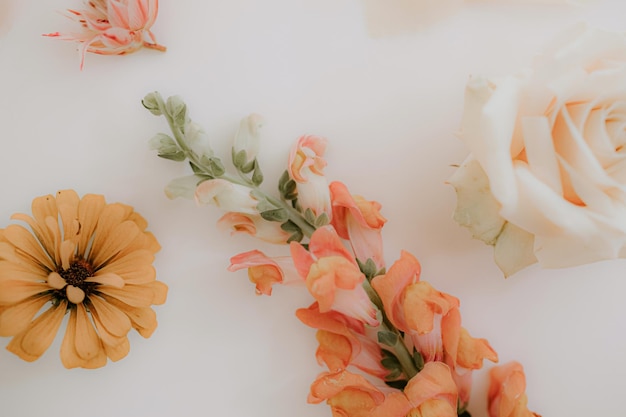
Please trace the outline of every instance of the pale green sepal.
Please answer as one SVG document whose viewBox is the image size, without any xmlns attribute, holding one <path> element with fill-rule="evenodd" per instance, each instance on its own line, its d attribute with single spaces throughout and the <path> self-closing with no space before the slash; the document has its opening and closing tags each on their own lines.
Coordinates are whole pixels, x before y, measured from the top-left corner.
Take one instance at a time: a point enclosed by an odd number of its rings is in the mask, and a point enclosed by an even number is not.
<svg viewBox="0 0 626 417">
<path fill-rule="evenodd" d="M 507 222 L 504 226 L 495 243 L 494 248 L 494 258 L 496 263 L 504 274 L 505 278 L 510 276 L 522 269 L 538 261 L 534 253 L 534 235 L 509 222 Z"/>
<path fill-rule="evenodd" d="M 167 99 L 165 109 L 166 107 L 166 111 L 171 118 L 175 125 L 180 128 L 185 127 L 186 121 L 186 105 L 180 96 L 172 96 Z"/>
<path fill-rule="evenodd" d="M 499 213 L 500 206 L 491 193 L 488 178 L 479 163 L 471 157 L 462 164 L 448 181 L 455 189 L 457 193 L 457 206 L 454 213 L 454 220 L 460 225 L 468 228 L 474 238 L 481 240 L 490 245 L 494 244 L 506 221 Z"/>
<path fill-rule="evenodd" d="M 168 135 L 163 133 L 157 133 L 154 137 L 150 139 L 148 143 L 149 143 L 150 149 L 154 150 L 158 150 L 160 152 L 168 152 L 177 151 L 178 147 L 174 139 Z"/>
<path fill-rule="evenodd" d="M 399 340 L 399 336 L 395 333 L 388 331 L 378 331 L 377 336 L 378 342 L 384 345 L 388 346 L 393 347 L 397 344 Z"/>
<path fill-rule="evenodd" d="M 166 186 L 165 191 L 166 196 L 170 199 L 174 199 L 178 197 L 189 199 L 194 199 L 194 196 L 197 185 L 205 178 L 195 175 L 188 176 L 177 178 L 173 180 Z"/>
<path fill-rule="evenodd" d="M 154 115 L 158 116 L 162 115 L 162 112 L 159 103 L 162 103 L 163 101 L 159 93 L 157 92 L 153 92 L 146 95 L 142 101 L 142 105 Z"/>
</svg>

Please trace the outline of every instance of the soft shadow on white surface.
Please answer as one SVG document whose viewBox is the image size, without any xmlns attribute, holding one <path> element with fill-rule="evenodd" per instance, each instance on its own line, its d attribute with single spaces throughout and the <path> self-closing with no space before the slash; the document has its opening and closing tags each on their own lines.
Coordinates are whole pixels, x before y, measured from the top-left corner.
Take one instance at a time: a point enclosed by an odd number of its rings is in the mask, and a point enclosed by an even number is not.
<svg viewBox="0 0 626 417">
<path fill-rule="evenodd" d="M 626 375 L 624 318 L 625 262 L 607 262 L 565 270 L 530 268 L 505 281 L 492 261 L 491 249 L 472 239 L 451 220 L 455 192 L 444 183 L 467 152 L 454 135 L 461 116 L 465 83 L 471 74 L 495 75 L 512 73 L 530 64 L 534 54 L 554 35 L 580 19 L 607 29 L 622 30 L 626 5 L 620 1 L 598 1 L 585 7 L 468 3 L 457 13 L 414 34 L 376 39 L 369 36 L 361 0 L 322 0 L 305 4 L 288 0 L 162 1 L 154 33 L 169 50 L 164 54 L 146 50 L 124 57 L 87 56 L 84 71 L 78 69 L 79 57 L 74 44 L 43 38 L 40 34 L 68 28 L 71 23 L 57 12 L 78 5 L 79 1 L 22 1 L 11 28 L 0 41 L 0 120 L 2 128 L 0 227 L 7 225 L 12 212 L 28 212 L 33 197 L 69 187 L 83 193 L 103 193 L 108 200 L 128 203 L 147 218 L 163 248 L 155 263 L 159 279 L 171 287 L 167 304 L 156 308 L 160 326 L 149 340 L 132 334 L 130 356 L 97 371 L 63 369 L 58 356 L 61 336 L 43 357 L 31 365 L 0 349 L 0 414 L 8 416 L 173 416 L 331 416 L 327 406 L 305 404 L 309 384 L 322 369 L 315 363 L 315 332 L 298 323 L 293 310 L 311 303 L 307 295 L 293 288 L 277 288 L 272 297 L 257 297 L 245 273 L 227 273 L 228 259 L 236 253 L 259 247 L 276 255 L 285 249 L 259 245 L 254 240 L 219 234 L 213 226 L 220 213 L 185 200 L 167 201 L 162 189 L 169 180 L 186 173 L 184 166 L 157 158 L 147 147 L 148 138 L 168 127 L 141 107 L 140 99 L 152 90 L 184 96 L 193 119 L 205 127 L 217 152 L 228 160 L 230 140 L 241 117 L 256 111 L 266 120 L 260 157 L 269 187 L 273 185 L 284 168 L 289 148 L 301 133 L 318 134 L 329 138 L 327 176 L 345 182 L 353 192 L 381 202 L 388 221 L 384 231 L 388 264 L 405 248 L 422 260 L 424 279 L 461 299 L 464 326 L 475 336 L 488 338 L 503 362 L 518 359 L 526 367 L 530 408 L 545 416 L 621 415 L 623 382 Z M 475 417 L 485 417 L 486 370 L 475 373 L 475 388 L 470 410 Z"/>
</svg>

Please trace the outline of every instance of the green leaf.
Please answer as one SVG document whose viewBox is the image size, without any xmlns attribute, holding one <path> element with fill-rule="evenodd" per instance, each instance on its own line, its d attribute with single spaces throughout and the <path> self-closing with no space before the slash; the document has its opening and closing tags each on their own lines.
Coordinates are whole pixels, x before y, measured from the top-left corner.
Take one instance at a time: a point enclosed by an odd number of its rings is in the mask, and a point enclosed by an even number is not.
<svg viewBox="0 0 626 417">
<path fill-rule="evenodd" d="M 327 225 L 330 221 L 329 216 L 325 213 L 323 213 L 315 220 L 314 225 L 317 228 Z"/>
<path fill-rule="evenodd" d="M 392 371 L 397 369 L 401 369 L 401 365 L 396 357 L 386 357 L 381 360 L 381 364 L 384 368 Z"/>
<path fill-rule="evenodd" d="M 425 363 L 423 357 L 420 352 L 416 351 L 413 354 L 413 361 L 418 371 L 421 371 L 424 367 Z"/>
<path fill-rule="evenodd" d="M 389 331 L 379 331 L 377 335 L 378 341 L 380 343 L 384 345 L 392 347 L 396 345 L 397 344 L 399 339 L 397 334 Z"/>
<path fill-rule="evenodd" d="M 312 209 L 311 208 L 307 208 L 304 213 L 304 217 L 305 219 L 308 223 L 313 225 L 315 222 L 315 215 Z"/>
<path fill-rule="evenodd" d="M 209 158 L 209 164 L 210 172 L 214 175 L 212 176 L 218 177 L 222 176 L 225 172 L 225 168 L 220 159 L 216 157 L 211 157 L 213 158 Z"/>
<path fill-rule="evenodd" d="M 357 259 L 357 262 L 360 269 L 363 274 L 370 280 L 375 276 L 376 276 L 377 269 L 375 264 L 373 260 L 370 258 L 364 263 Z"/>
<path fill-rule="evenodd" d="M 405 380 L 398 380 L 396 381 L 385 381 L 385 384 L 391 387 L 399 390 L 403 390 L 406 386 L 408 382 Z"/>
<path fill-rule="evenodd" d="M 258 163 L 257 163 L 255 158 L 254 163 L 255 168 L 252 177 L 252 181 L 254 185 L 259 186 L 263 181 L 263 174 Z"/>
<path fill-rule="evenodd" d="M 192 162 L 190 161 L 189 163 L 194 174 L 205 175 L 207 174 L 204 169 L 203 169 Z"/>
<path fill-rule="evenodd" d="M 300 242 L 304 237 L 304 235 L 302 231 L 298 231 L 293 234 L 287 239 L 287 243 L 289 243 L 293 241 L 298 242 Z"/>
<path fill-rule="evenodd" d="M 288 216 L 287 211 L 281 208 L 277 208 L 279 209 L 275 209 L 263 211 L 260 214 L 263 219 L 270 221 L 285 222 L 288 218 Z"/>
<path fill-rule="evenodd" d="M 162 98 L 158 92 L 153 92 L 146 95 L 142 101 L 142 105 L 154 115 L 158 116 L 162 115 L 161 109 L 159 104 L 163 102 Z"/>
<path fill-rule="evenodd" d="M 297 196 L 297 185 L 295 181 L 291 179 L 287 170 L 285 170 L 281 176 L 279 180 L 278 188 L 281 196 L 284 200 L 294 200 Z"/>
<path fill-rule="evenodd" d="M 247 174 L 251 172 L 256 168 L 258 164 L 256 159 L 255 159 L 251 161 L 250 161 L 247 163 L 246 163 L 240 168 L 242 173 Z"/>
<path fill-rule="evenodd" d="M 282 224 L 281 225 L 281 229 L 288 232 L 294 232 L 301 231 L 300 227 L 292 221 L 290 220 L 288 220 Z"/>
<path fill-rule="evenodd" d="M 168 135 L 163 133 L 159 133 L 152 137 L 148 142 L 150 149 L 155 150 L 162 154 L 169 154 L 174 153 L 180 150 L 174 139 Z"/>
<path fill-rule="evenodd" d="M 186 159 L 186 154 L 182 151 L 175 151 L 177 152 L 169 153 L 159 153 L 158 156 L 165 159 L 176 161 L 178 162 L 183 161 Z"/>
<path fill-rule="evenodd" d="M 400 377 L 403 373 L 403 372 L 401 369 L 397 368 L 392 370 L 385 376 L 386 381 L 387 380 L 395 380 Z"/>
<path fill-rule="evenodd" d="M 170 116 L 175 126 L 182 128 L 184 127 L 186 120 L 186 105 L 180 96 L 173 96 L 168 98 L 165 106 L 167 114 Z"/>
<path fill-rule="evenodd" d="M 239 170 L 241 170 L 241 167 L 245 164 L 247 159 L 247 155 L 245 150 L 240 150 L 239 152 L 235 152 L 234 147 L 232 152 L 233 156 L 233 165 Z"/>
</svg>

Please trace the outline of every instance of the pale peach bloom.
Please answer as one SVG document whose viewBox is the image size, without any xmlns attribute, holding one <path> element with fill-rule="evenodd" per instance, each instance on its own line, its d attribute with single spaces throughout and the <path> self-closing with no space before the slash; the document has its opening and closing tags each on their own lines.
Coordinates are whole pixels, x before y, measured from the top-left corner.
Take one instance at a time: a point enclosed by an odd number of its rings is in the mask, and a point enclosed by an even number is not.
<svg viewBox="0 0 626 417">
<path fill-rule="evenodd" d="M 107 55 L 121 55 L 137 51 L 143 47 L 164 51 L 165 47 L 158 44 L 150 29 L 155 22 L 158 11 L 158 0 L 90 0 L 85 2 L 86 9 L 82 10 L 69 9 L 68 17 L 80 24 L 81 28 L 79 31 L 63 33 L 59 32 L 49 33 L 44 36 L 54 37 L 65 40 L 77 41 L 82 44 L 80 69 L 83 68 L 85 52 Z"/>
<path fill-rule="evenodd" d="M 254 215 L 232 212 L 228 212 L 217 221 L 218 229 L 231 232 L 231 235 L 240 234 L 247 234 L 267 242 L 278 244 L 286 244 L 291 234 L 283 230 L 280 223 L 266 220 L 259 215 Z"/>
<path fill-rule="evenodd" d="M 490 417 L 541 417 L 527 409 L 526 383 L 524 371 L 521 364 L 513 361 L 504 365 L 492 368 L 490 372 L 490 385 L 488 395 L 488 408 Z"/>
<path fill-rule="evenodd" d="M 297 272 L 294 265 L 292 258 L 287 256 L 283 257 L 268 257 L 263 252 L 256 250 L 242 253 L 231 258 L 231 265 L 227 268 L 231 272 L 247 268 L 250 281 L 256 285 L 256 290 L 257 294 L 271 295 L 273 284 L 304 284 L 303 280 Z"/>
<path fill-rule="evenodd" d="M 324 401 L 330 406 L 333 417 L 370 417 L 374 409 L 378 406 L 382 404 L 385 398 L 385 394 L 361 375 L 354 374 L 345 370 L 340 370 L 333 372 L 325 372 L 318 376 L 311 386 L 308 401 L 310 403 L 320 403 Z"/>
<path fill-rule="evenodd" d="M 346 186 L 340 182 L 332 182 L 329 187 L 331 195 L 332 213 L 332 223 L 340 237 L 349 241 L 357 259 L 364 263 L 369 259 L 373 260 L 379 270 L 385 266 L 383 255 L 383 248 L 381 230 L 387 220 L 380 213 L 381 206 L 378 202 L 365 200 L 362 196 L 350 194 Z"/>
<path fill-rule="evenodd" d="M 257 209 L 258 200 L 252 196 L 252 189 L 243 185 L 233 183 L 225 179 L 218 178 L 204 181 L 197 186 L 195 192 L 195 199 L 198 204 L 212 204 L 227 212 L 235 212 L 255 215 L 260 213 Z"/>
<path fill-rule="evenodd" d="M 377 310 L 370 300 L 362 285 L 365 278 L 352 254 L 344 247 L 340 238 L 333 227 L 329 225 L 317 229 L 313 234 L 309 243 L 309 250 L 305 249 L 302 245 L 296 242 L 291 242 L 291 254 L 299 274 L 306 280 L 306 284 L 309 291 L 317 301 L 321 312 L 326 312 L 332 310 L 340 312 L 350 317 L 356 318 L 372 326 L 376 326 L 380 323 L 376 320 Z"/>
<path fill-rule="evenodd" d="M 28 362 L 38 359 L 52 343 L 65 315 L 69 312 L 69 319 L 61 347 L 61 359 L 65 367 L 97 368 L 106 365 L 107 358 L 116 361 L 126 356 L 129 350 L 128 332 L 134 327 L 143 337 L 149 337 L 157 326 L 156 317 L 151 305 L 165 303 L 168 286 L 156 280 L 152 261 L 160 246 L 152 234 L 145 231 L 147 222 L 130 207 L 122 204 L 107 204 L 101 195 L 86 195 L 81 200 L 73 190 L 64 190 L 52 195 L 36 198 L 32 204 L 32 217 L 24 214 L 15 214 L 12 218 L 26 222 L 33 232 L 20 225 L 11 225 L 0 231 L 0 336 L 14 336 L 6 348 Z"/>
<path fill-rule="evenodd" d="M 344 369 L 351 365 L 369 374 L 382 379 L 390 372 L 381 365 L 382 355 L 381 348 L 371 336 L 362 322 L 358 320 L 344 315 L 336 311 L 320 312 L 318 303 L 314 303 L 309 308 L 296 310 L 296 316 L 305 324 L 314 328 L 319 329 L 316 336 L 319 343 L 319 347 L 316 353 L 318 363 L 326 365 L 331 372 Z"/>
<path fill-rule="evenodd" d="M 472 153 L 450 180 L 459 193 L 455 218 L 461 225 L 467 226 L 475 237 L 494 247 L 495 260 L 506 277 L 535 262 L 550 268 L 568 267 L 602 260 L 626 257 L 626 138 L 624 134 L 626 89 L 626 34 L 595 30 L 579 24 L 560 36 L 534 61 L 533 67 L 508 76 L 491 79 L 473 77 L 468 82 L 460 136 Z"/>
<path fill-rule="evenodd" d="M 328 183 L 323 171 L 326 165 L 325 159 L 323 158 L 328 140 L 324 138 L 309 135 L 300 137 L 296 144 L 292 147 L 289 158 L 288 167 L 288 172 L 291 178 L 295 181 L 298 195 L 297 202 L 299 209 L 303 212 L 307 209 L 311 209 L 316 217 L 325 214 L 330 218 L 332 214 L 329 188 Z"/>
<path fill-rule="evenodd" d="M 402 392 L 395 392 L 388 394 L 383 404 L 373 410 L 369 417 L 453 417 L 457 417 L 457 388 L 451 376 L 449 367 L 439 361 L 425 364 L 424 368 L 409 381 Z"/>
</svg>

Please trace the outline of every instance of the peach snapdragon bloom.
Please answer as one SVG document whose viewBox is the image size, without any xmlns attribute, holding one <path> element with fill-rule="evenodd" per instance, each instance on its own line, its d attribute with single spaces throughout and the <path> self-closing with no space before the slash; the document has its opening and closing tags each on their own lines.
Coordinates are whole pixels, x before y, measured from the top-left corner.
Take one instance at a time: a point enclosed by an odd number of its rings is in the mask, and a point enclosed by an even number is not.
<svg viewBox="0 0 626 417">
<path fill-rule="evenodd" d="M 524 371 L 521 364 L 513 361 L 504 365 L 492 368 L 490 372 L 490 379 L 491 381 L 488 394 L 488 408 L 490 417 L 540 417 L 539 415 L 527 409 L 526 383 Z"/>
<path fill-rule="evenodd" d="M 303 212 L 310 208 L 316 217 L 325 214 L 330 218 L 332 214 L 329 188 L 328 183 L 323 171 L 326 165 L 324 155 L 327 144 L 327 139 L 309 135 L 300 137 L 297 142 L 292 148 L 289 156 L 288 169 L 289 176 L 295 181 L 298 195 L 297 202 L 299 209 Z"/>
<path fill-rule="evenodd" d="M 357 259 L 364 263 L 371 258 L 379 270 L 385 266 L 383 255 L 383 246 L 381 232 L 386 220 L 380 213 L 381 206 L 378 202 L 366 200 L 360 196 L 350 194 L 347 188 L 343 183 L 335 181 L 331 183 L 329 187 L 331 195 L 332 211 L 332 223 L 340 237 L 349 241 Z"/>
<path fill-rule="evenodd" d="M 60 39 L 77 41 L 82 43 L 80 68 L 83 68 L 85 52 L 107 55 L 121 55 L 134 52 L 144 47 L 161 51 L 166 51 L 165 47 L 157 43 L 155 38 L 150 30 L 156 19 L 158 11 L 158 0 L 90 0 L 85 2 L 86 10 L 78 10 L 68 9 L 69 17 L 81 25 L 81 31 L 64 33 L 56 32 L 43 35 Z"/>
<path fill-rule="evenodd" d="M 256 285 L 256 293 L 259 294 L 271 295 L 273 284 L 291 284 L 298 283 L 303 284 L 304 282 L 298 274 L 295 268 L 292 258 L 287 256 L 281 257 L 269 257 L 262 252 L 257 250 L 251 250 L 237 255 L 231 258 L 231 264 L 227 269 L 232 272 L 242 269 L 247 268 L 250 281 Z"/>
<path fill-rule="evenodd" d="M 264 220 L 260 214 L 254 215 L 232 212 L 228 212 L 218 220 L 217 226 L 219 230 L 226 231 L 230 231 L 230 235 L 241 234 L 246 234 L 270 243 L 281 244 L 286 244 L 291 234 L 282 229 L 280 223 Z"/>
<path fill-rule="evenodd" d="M 107 357 L 116 362 L 126 356 L 130 349 L 127 333 L 134 327 L 143 337 L 149 337 L 157 327 L 156 315 L 150 306 L 166 302 L 167 286 L 156 280 L 152 261 L 160 246 L 152 234 L 145 231 L 147 222 L 130 207 L 122 204 L 107 204 L 102 195 L 86 195 L 82 199 L 72 190 L 64 190 L 55 194 L 36 198 L 32 204 L 33 217 L 23 214 L 16 214 L 11 218 L 27 222 L 32 232 L 20 225 L 10 225 L 0 231 L 0 336 L 13 336 L 6 348 L 28 362 L 36 360 L 49 348 L 61 326 L 64 316 L 69 312 L 69 319 L 61 347 L 61 359 L 65 367 L 97 368 L 106 365 Z"/>
<path fill-rule="evenodd" d="M 462 406 L 466 405 L 469 400 L 471 388 L 471 371 L 482 368 L 484 358 L 497 363 L 498 358 L 497 354 L 485 339 L 474 338 L 461 325 L 461 318 L 459 310 L 459 299 L 435 289 L 428 283 L 419 280 L 421 268 L 417 259 L 410 254 L 403 251 L 399 260 L 394 263 L 386 274 L 375 277 L 372 281 L 372 286 L 380 296 L 387 316 L 396 328 L 405 333 L 405 343 L 416 348 L 426 362 L 443 361 L 450 367 L 452 376 L 457 384 L 459 397 Z"/>
<path fill-rule="evenodd" d="M 457 388 L 451 376 L 449 367 L 440 362 L 431 362 L 426 364 L 423 369 L 410 380 L 402 392 L 393 392 L 388 394 L 383 404 L 373 411 L 370 417 L 405 417 L 409 416 L 422 417 L 457 417 Z"/>
<path fill-rule="evenodd" d="M 364 377 L 345 370 L 341 370 L 333 372 L 325 372 L 318 376 L 311 386 L 308 402 L 316 404 L 325 400 L 330 407 L 333 417 L 371 417 L 374 409 L 381 405 L 385 399 L 385 394 Z"/>
<path fill-rule="evenodd" d="M 296 311 L 296 316 L 305 324 L 318 330 L 316 337 L 319 343 L 316 355 L 318 363 L 326 365 L 331 372 L 344 369 L 351 365 L 369 374 L 382 379 L 390 372 L 381 365 L 382 355 L 381 348 L 371 336 L 362 322 L 344 315 L 335 311 L 320 313 L 319 304 L 315 303 L 308 308 L 301 308 Z"/>
<path fill-rule="evenodd" d="M 344 247 L 340 238 L 334 228 L 329 225 L 318 228 L 311 237 L 308 250 L 296 242 L 291 242 L 291 254 L 299 274 L 305 279 L 307 288 L 319 304 L 320 311 L 325 312 L 333 310 L 359 320 L 371 326 L 378 326 L 377 310 L 370 300 L 362 285 L 365 278 L 352 254 Z"/>
</svg>

